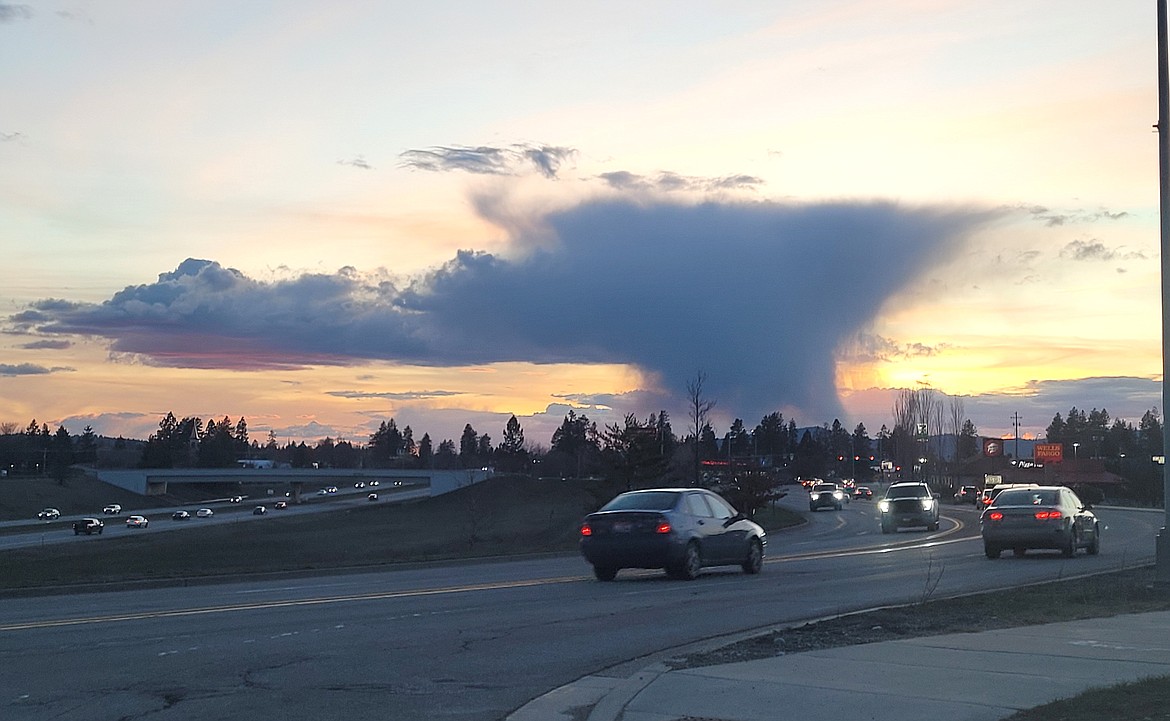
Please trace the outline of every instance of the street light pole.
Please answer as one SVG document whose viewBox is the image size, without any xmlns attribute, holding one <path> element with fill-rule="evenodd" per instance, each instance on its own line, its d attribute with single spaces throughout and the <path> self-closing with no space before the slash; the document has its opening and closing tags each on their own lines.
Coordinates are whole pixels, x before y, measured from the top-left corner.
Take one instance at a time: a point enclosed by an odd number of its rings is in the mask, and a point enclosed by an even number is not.
<svg viewBox="0 0 1170 721">
<path fill-rule="evenodd" d="M 1157 0 L 1158 74 L 1158 121 L 1160 200 L 1160 232 L 1163 372 L 1162 407 L 1166 409 L 1170 394 L 1167 384 L 1170 361 L 1167 344 L 1170 339 L 1170 260 L 1170 126 L 1167 121 L 1170 114 L 1170 82 L 1168 78 L 1167 25 L 1167 0 Z M 1163 465 L 1163 490 L 1164 524 L 1156 538 L 1156 577 L 1161 583 L 1170 585 L 1170 535 L 1167 531 L 1170 522 L 1170 466 Z M 1163 454 L 1170 446 L 1170 429 L 1163 418 Z"/>
</svg>

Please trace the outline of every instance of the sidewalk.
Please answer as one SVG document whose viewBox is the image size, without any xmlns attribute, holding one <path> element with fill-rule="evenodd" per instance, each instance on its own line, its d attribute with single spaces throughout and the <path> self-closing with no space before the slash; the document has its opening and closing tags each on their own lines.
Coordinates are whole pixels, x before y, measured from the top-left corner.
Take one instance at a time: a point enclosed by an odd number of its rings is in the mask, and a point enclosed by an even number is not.
<svg viewBox="0 0 1170 721">
<path fill-rule="evenodd" d="M 995 721 L 1021 710 L 1076 695 L 1093 688 L 1170 674 L 1170 611 L 1026 627 L 891 641 L 778 656 L 774 658 L 673 671 L 660 662 L 623 676 L 588 676 L 537 698 L 508 717 L 508 721 L 826 721 Z"/>
</svg>

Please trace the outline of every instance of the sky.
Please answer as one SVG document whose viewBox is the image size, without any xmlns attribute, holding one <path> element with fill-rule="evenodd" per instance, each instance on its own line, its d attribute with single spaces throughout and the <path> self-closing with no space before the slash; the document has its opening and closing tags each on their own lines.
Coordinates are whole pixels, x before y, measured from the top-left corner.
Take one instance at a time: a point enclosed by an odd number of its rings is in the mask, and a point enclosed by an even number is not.
<svg viewBox="0 0 1170 721">
<path fill-rule="evenodd" d="M 514 413 L 530 444 L 546 446 L 570 409 L 603 425 L 667 410 L 679 435 L 688 425 L 687 384 L 702 376 L 717 435 L 738 417 L 750 428 L 774 411 L 800 425 L 891 426 L 894 400 L 905 389 L 928 388 L 957 399 L 983 436 L 1036 438 L 1058 413 L 1099 408 L 1134 424 L 1162 398 L 1155 4 L 1151 2 L 884 0 L 497 2 L 0 2 L 0 409 L 0 421 L 145 439 L 165 416 L 246 419 L 252 439 L 364 441 L 389 418 L 435 440 L 458 439 L 466 423 L 497 442 Z"/>
</svg>

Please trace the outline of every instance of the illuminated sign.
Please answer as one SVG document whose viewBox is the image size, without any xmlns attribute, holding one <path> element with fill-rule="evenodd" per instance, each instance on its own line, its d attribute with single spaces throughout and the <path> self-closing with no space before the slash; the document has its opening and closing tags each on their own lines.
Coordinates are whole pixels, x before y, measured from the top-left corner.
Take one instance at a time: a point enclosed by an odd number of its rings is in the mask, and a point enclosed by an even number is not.
<svg viewBox="0 0 1170 721">
<path fill-rule="evenodd" d="M 1034 459 L 1038 462 L 1044 461 L 1059 462 L 1063 462 L 1063 444 L 1059 443 L 1044 443 L 1034 445 Z"/>
<path fill-rule="evenodd" d="M 1003 445 L 1001 439 L 984 439 L 983 444 L 983 450 L 984 456 L 991 457 L 1001 457 L 1003 454 Z"/>
</svg>

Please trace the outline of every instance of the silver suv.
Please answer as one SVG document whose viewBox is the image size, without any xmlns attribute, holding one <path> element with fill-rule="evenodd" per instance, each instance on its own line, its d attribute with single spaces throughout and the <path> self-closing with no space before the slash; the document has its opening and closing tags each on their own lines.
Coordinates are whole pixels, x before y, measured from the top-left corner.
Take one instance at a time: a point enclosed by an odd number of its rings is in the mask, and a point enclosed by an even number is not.
<svg viewBox="0 0 1170 721">
<path fill-rule="evenodd" d="M 924 527 L 931 532 L 939 529 L 939 494 L 932 492 L 926 483 L 911 483 L 895 483 L 889 487 L 884 497 L 879 503 L 879 509 L 881 513 L 881 529 L 883 533 L 891 533 L 904 526 L 917 527 Z"/>
</svg>

